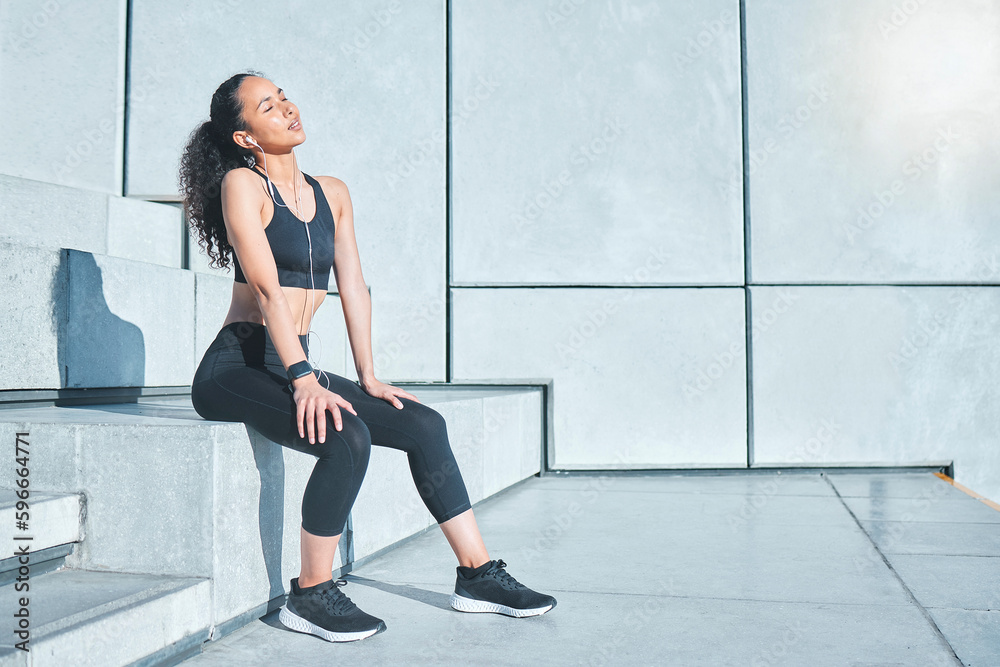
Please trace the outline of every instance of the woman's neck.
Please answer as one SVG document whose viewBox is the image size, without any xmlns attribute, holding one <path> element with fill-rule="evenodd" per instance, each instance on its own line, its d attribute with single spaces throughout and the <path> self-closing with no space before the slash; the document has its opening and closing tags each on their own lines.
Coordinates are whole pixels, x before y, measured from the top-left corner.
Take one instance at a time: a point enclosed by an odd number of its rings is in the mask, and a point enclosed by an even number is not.
<svg viewBox="0 0 1000 667">
<path fill-rule="evenodd" d="M 294 187 L 297 180 L 297 171 L 295 165 L 295 159 L 293 154 L 290 150 L 287 154 L 266 154 L 266 163 L 263 159 L 258 161 L 257 164 L 261 171 L 264 171 L 266 165 L 266 174 L 273 183 L 289 187 Z"/>
</svg>

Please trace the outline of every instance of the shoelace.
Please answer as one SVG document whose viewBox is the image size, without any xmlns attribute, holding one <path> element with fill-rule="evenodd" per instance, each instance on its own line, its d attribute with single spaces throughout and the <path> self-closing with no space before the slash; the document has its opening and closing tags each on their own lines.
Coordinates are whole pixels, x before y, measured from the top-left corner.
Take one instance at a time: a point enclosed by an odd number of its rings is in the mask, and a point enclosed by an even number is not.
<svg viewBox="0 0 1000 667">
<path fill-rule="evenodd" d="M 496 578 L 503 587 L 515 589 L 524 588 L 526 587 L 503 569 L 508 565 L 501 559 L 497 559 L 495 565 L 487 574 Z"/>
<path fill-rule="evenodd" d="M 329 611 L 334 614 L 342 614 L 352 610 L 355 606 L 353 602 L 339 588 L 345 586 L 349 583 L 341 577 L 334 582 L 335 585 L 322 591 L 319 595 L 323 598 L 324 604 Z"/>
</svg>

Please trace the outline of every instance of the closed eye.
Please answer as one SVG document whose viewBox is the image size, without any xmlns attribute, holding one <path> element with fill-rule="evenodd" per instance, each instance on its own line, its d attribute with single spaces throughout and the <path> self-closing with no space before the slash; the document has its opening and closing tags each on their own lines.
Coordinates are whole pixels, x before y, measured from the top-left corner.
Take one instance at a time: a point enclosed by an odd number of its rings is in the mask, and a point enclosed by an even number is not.
<svg viewBox="0 0 1000 667">
<path fill-rule="evenodd" d="M 264 113 L 266 113 L 274 108 L 275 107 L 271 106 L 264 110 Z M 284 98 L 280 101 L 288 101 L 287 98 Z"/>
</svg>

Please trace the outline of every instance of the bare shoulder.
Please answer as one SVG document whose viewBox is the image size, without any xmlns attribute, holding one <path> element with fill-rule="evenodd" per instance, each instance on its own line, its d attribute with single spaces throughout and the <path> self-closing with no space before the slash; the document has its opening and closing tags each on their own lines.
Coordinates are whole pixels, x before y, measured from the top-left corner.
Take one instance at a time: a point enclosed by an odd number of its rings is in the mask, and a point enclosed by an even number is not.
<svg viewBox="0 0 1000 667">
<path fill-rule="evenodd" d="M 335 221 L 335 229 L 339 229 L 342 218 L 345 211 L 349 213 L 352 209 L 349 191 L 345 182 L 337 177 L 329 176 L 316 176 L 315 179 L 319 183 L 328 202 Z"/>
<path fill-rule="evenodd" d="M 320 184 L 328 198 L 333 197 L 339 199 L 344 196 L 349 196 L 348 187 L 344 181 L 334 176 L 315 176 L 316 179 Z"/>
<path fill-rule="evenodd" d="M 248 168 L 235 168 L 228 171 L 223 177 L 221 183 L 221 188 L 223 193 L 230 192 L 242 197 L 254 193 L 263 192 L 259 186 L 260 178 Z"/>
<path fill-rule="evenodd" d="M 257 175 L 251 173 L 251 169 L 240 167 L 231 169 L 223 176 L 222 183 L 231 185 L 249 183 L 253 182 L 253 179 L 260 179 Z"/>
<path fill-rule="evenodd" d="M 245 224 L 264 225 L 263 216 L 265 201 L 264 191 L 260 186 L 260 178 L 245 168 L 230 169 L 223 177 L 220 186 L 220 195 L 224 219 L 227 227 L 234 225 L 241 227 Z"/>
</svg>

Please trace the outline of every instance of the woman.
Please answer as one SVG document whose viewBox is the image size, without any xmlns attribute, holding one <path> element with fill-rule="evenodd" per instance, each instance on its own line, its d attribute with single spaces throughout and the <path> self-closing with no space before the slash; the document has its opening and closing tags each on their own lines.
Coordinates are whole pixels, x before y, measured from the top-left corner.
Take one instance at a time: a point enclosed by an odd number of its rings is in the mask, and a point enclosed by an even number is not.
<svg viewBox="0 0 1000 667">
<path fill-rule="evenodd" d="M 382 620 L 360 610 L 339 588 L 348 582 L 332 579 L 332 566 L 340 535 L 363 480 L 372 444 L 403 450 L 423 502 L 439 524 L 458 559 L 456 586 L 450 604 L 459 611 L 501 613 L 517 617 L 537 615 L 555 607 L 556 599 L 524 587 L 506 572 L 504 561 L 490 559 L 478 529 L 464 483 L 451 449 L 443 416 L 402 389 L 381 382 L 374 377 L 370 330 L 371 305 L 357 252 L 350 195 L 343 181 L 329 176 L 312 177 L 298 170 L 293 149 L 306 139 L 298 109 L 274 83 L 255 72 L 237 74 L 223 83 L 212 96 L 210 119 L 192 132 L 181 161 L 180 183 L 190 223 L 216 267 L 234 266 L 233 299 L 225 322 L 202 359 L 192 382 L 191 399 L 196 410 L 204 419 L 245 422 L 277 444 L 318 457 L 305 490 L 301 510 L 301 570 L 278 617 L 287 627 L 332 641 L 358 640 L 386 629 Z M 359 379 L 358 383 L 314 368 L 308 363 L 308 333 L 312 317 L 325 298 L 331 267 L 335 276 Z"/>
</svg>

